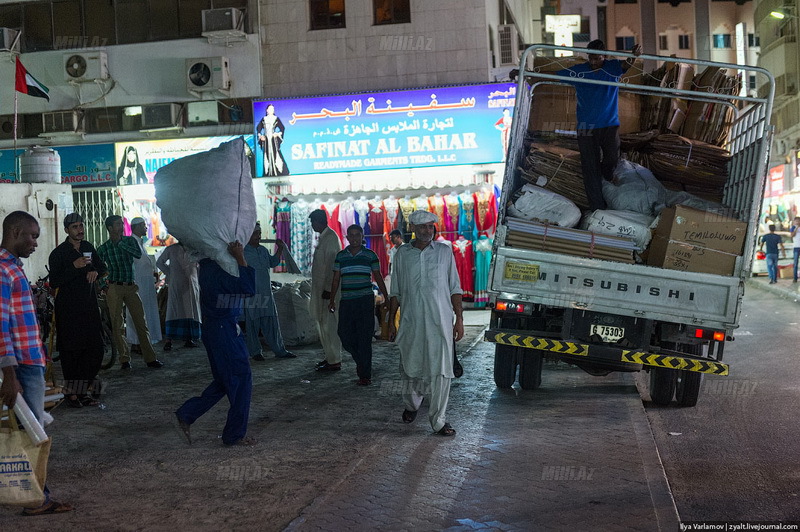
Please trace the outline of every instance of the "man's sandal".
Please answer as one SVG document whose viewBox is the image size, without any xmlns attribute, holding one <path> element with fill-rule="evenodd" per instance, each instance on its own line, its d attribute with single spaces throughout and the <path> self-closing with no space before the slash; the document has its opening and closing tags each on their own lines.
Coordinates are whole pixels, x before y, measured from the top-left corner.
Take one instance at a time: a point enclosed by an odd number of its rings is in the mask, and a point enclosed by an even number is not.
<svg viewBox="0 0 800 532">
<path fill-rule="evenodd" d="M 72 506 L 66 503 L 62 503 L 52 500 L 47 503 L 37 508 L 25 508 L 21 513 L 22 516 L 32 516 L 45 515 L 69 512 L 75 510 Z"/>
<path fill-rule="evenodd" d="M 443 427 L 438 431 L 433 433 L 435 434 L 435 435 L 447 437 L 451 437 L 455 435 L 456 433 L 455 429 L 452 428 L 449 423 L 445 423 Z"/>
<path fill-rule="evenodd" d="M 407 424 L 408 424 L 412 423 L 415 419 L 417 415 L 417 411 L 404 410 L 402 414 L 402 421 Z"/>
</svg>

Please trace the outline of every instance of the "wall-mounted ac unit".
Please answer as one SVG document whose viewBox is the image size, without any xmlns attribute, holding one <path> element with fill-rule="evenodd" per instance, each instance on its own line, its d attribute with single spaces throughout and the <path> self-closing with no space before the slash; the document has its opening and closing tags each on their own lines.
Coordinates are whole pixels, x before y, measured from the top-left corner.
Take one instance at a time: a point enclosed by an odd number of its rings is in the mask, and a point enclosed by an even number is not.
<svg viewBox="0 0 800 532">
<path fill-rule="evenodd" d="M 172 103 L 165 103 L 161 104 L 155 104 L 143 106 L 142 111 L 142 129 L 153 129 L 179 126 L 178 122 L 180 117 L 180 105 Z"/>
<path fill-rule="evenodd" d="M 19 42 L 16 37 L 19 35 L 19 31 L 13 29 L 7 28 L 0 28 L 0 51 L 15 51 L 19 50 Z"/>
<path fill-rule="evenodd" d="M 0 140 L 14 139 L 13 138 L 14 119 L 13 115 L 5 115 L 0 117 Z M 20 120 L 17 125 L 17 135 L 20 137 L 24 136 L 21 130 L 22 124 Z"/>
<path fill-rule="evenodd" d="M 208 57 L 202 58 L 186 59 L 186 75 L 187 91 L 192 92 L 226 91 L 230 89 L 230 79 L 228 58 L 224 57 Z"/>
<path fill-rule="evenodd" d="M 58 111 L 60 112 L 42 113 L 43 127 L 43 134 L 57 133 L 82 132 L 83 128 L 81 117 L 78 111 Z"/>
<path fill-rule="evenodd" d="M 519 41 L 516 27 L 512 24 L 506 24 L 502 25 L 498 25 L 499 66 L 508 66 L 517 65 L 519 58 Z"/>
<path fill-rule="evenodd" d="M 220 8 L 218 9 L 210 9 L 202 11 L 202 35 L 210 34 L 215 35 L 219 33 L 228 33 L 244 35 L 243 27 L 244 23 L 243 11 L 235 8 Z"/>
<path fill-rule="evenodd" d="M 219 123 L 219 112 L 217 100 L 208 100 L 199 102 L 189 102 L 187 105 L 187 121 L 189 126 L 215 125 Z"/>
<path fill-rule="evenodd" d="M 91 52 L 63 54 L 64 74 L 65 81 L 82 82 L 108 78 L 108 71 L 107 56 L 105 52 L 95 51 Z"/>
</svg>

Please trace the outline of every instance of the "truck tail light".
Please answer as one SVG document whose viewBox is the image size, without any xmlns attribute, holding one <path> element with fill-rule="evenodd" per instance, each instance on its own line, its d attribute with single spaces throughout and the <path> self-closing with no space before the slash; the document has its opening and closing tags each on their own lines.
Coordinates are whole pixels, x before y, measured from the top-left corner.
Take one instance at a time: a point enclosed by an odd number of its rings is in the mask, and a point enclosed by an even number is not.
<svg viewBox="0 0 800 532">
<path fill-rule="evenodd" d="M 712 340 L 718 341 L 720 342 L 725 341 L 726 337 L 725 332 L 721 331 L 717 331 L 701 329 L 695 329 L 694 337 L 696 338 Z"/>
<path fill-rule="evenodd" d="M 523 314 L 529 314 L 531 310 L 529 306 L 524 303 L 513 302 L 507 301 L 497 301 L 495 305 L 495 310 L 502 312 L 509 312 Z"/>
</svg>

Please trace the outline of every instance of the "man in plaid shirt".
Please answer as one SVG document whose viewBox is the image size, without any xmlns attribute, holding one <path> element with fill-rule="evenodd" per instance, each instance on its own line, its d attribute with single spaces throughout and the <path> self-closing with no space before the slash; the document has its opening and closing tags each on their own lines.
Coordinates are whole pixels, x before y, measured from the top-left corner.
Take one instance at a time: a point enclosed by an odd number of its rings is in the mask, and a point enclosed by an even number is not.
<svg viewBox="0 0 800 532">
<path fill-rule="evenodd" d="M 123 332 L 123 325 L 125 320 L 123 304 L 127 307 L 136 330 L 144 360 L 149 368 L 160 368 L 164 364 L 157 359 L 151 343 L 142 303 L 134 277 L 133 260 L 141 257 L 141 248 L 134 237 L 123 236 L 123 221 L 119 215 L 111 215 L 104 221 L 110 238 L 96 250 L 108 268 L 108 290 L 106 298 L 112 323 L 112 337 L 120 356 L 121 368 L 127 370 L 131 368 L 129 348 Z"/>
<path fill-rule="evenodd" d="M 29 257 L 36 250 L 40 229 L 37 220 L 25 211 L 14 211 L 5 218 L 2 225 L 2 241 L 0 245 L 0 369 L 4 378 L 0 389 L 0 401 L 12 409 L 20 393 L 41 424 L 44 413 L 45 381 L 44 376 L 46 360 L 30 286 L 21 265 L 21 259 Z M 22 514 L 28 516 L 68 512 L 73 506 L 50 499 L 48 487 L 44 486 L 45 500 L 41 507 L 24 509 Z"/>
</svg>

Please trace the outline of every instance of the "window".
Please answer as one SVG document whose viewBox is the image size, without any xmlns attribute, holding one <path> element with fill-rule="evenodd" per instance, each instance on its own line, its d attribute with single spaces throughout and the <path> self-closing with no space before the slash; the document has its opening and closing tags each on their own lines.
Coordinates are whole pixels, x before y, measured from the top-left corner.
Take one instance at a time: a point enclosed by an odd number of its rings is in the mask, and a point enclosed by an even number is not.
<svg viewBox="0 0 800 532">
<path fill-rule="evenodd" d="M 713 34 L 713 48 L 731 48 L 732 39 L 731 38 L 731 34 Z"/>
<path fill-rule="evenodd" d="M 345 28 L 345 0 L 309 0 L 310 14 L 310 28 L 313 30 L 320 29 Z"/>
<path fill-rule="evenodd" d="M 411 23 L 410 10 L 410 0 L 373 0 L 374 24 L 378 25 L 383 24 Z"/>
<path fill-rule="evenodd" d="M 668 50 L 668 40 L 667 35 L 659 35 L 659 49 L 662 50 Z"/>
<path fill-rule="evenodd" d="M 118 44 L 145 42 L 148 40 L 149 28 L 149 15 L 148 4 L 146 0 L 117 0 L 116 5 L 116 17 L 118 32 Z"/>
<path fill-rule="evenodd" d="M 616 37 L 616 50 L 623 51 L 627 51 L 632 49 L 635 44 L 635 38 L 632 36 L 628 37 Z"/>
<path fill-rule="evenodd" d="M 760 38 L 759 36 L 752 33 L 748 33 L 748 47 L 752 48 L 753 47 L 760 47 Z"/>
<path fill-rule="evenodd" d="M 748 89 L 752 90 L 756 90 L 757 88 L 756 75 L 749 75 L 748 78 Z"/>
<path fill-rule="evenodd" d="M 24 43 L 24 51 L 30 52 L 53 49 L 53 41 L 51 7 L 50 3 L 32 3 L 24 6 L 24 13 L 23 17 L 24 23 L 22 34 L 22 38 Z"/>
<path fill-rule="evenodd" d="M 678 37 L 679 45 L 679 49 L 683 50 L 687 50 L 690 49 L 690 37 L 691 36 L 683 34 L 685 35 L 679 35 Z"/>
<path fill-rule="evenodd" d="M 59 49 L 83 46 L 85 41 L 87 45 L 92 45 L 82 37 L 80 2 L 77 0 L 60 0 L 53 2 L 54 47 L 54 49 Z"/>
<path fill-rule="evenodd" d="M 179 37 L 178 0 L 160 0 L 157 2 L 150 2 L 150 11 L 149 15 L 150 21 L 150 38 L 153 40 L 160 40 L 175 39 Z"/>
</svg>

